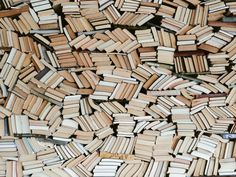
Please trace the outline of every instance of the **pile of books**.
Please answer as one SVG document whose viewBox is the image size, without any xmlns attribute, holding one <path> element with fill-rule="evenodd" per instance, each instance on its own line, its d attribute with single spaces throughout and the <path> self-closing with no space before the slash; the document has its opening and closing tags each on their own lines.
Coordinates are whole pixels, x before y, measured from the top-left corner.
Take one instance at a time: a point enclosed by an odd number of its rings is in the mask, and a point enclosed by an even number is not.
<svg viewBox="0 0 236 177">
<path fill-rule="evenodd" d="M 52 177 L 57 176 L 74 177 L 107 176 L 171 177 L 212 176 L 236 175 L 236 123 L 236 9 L 236 3 L 231 0 L 63 0 L 1 0 L 0 5 L 0 176 L 39 176 Z"/>
</svg>

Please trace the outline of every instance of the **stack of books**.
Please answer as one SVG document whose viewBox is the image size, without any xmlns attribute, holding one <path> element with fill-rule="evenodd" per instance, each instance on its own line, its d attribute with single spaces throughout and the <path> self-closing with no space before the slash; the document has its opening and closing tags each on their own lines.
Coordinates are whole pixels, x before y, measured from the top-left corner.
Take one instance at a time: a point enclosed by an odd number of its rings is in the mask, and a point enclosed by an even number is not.
<svg viewBox="0 0 236 177">
<path fill-rule="evenodd" d="M 178 42 L 177 40 L 178 50 L 181 51 L 192 51 L 197 50 L 197 47 L 195 42 L 196 38 L 196 36 L 194 35 L 179 35 L 177 36 Z"/>
<path fill-rule="evenodd" d="M 211 54 L 207 55 L 209 56 L 207 57 L 210 62 L 210 66 L 209 69 L 212 74 L 221 74 L 226 73 L 226 67 L 230 66 L 229 65 L 229 61 L 227 59 L 229 58 L 228 54 L 227 54 L 223 52 L 221 53 Z"/>
<path fill-rule="evenodd" d="M 208 21 L 215 21 L 223 17 L 224 16 L 223 14 L 227 11 L 225 10 L 229 8 L 228 7 L 225 2 L 217 1 L 215 2 L 206 2 L 205 5 L 208 6 L 209 13 L 208 16 Z"/>
<path fill-rule="evenodd" d="M 214 67 L 209 67 L 207 58 L 206 56 L 198 55 L 192 55 L 192 56 L 185 57 L 187 56 L 180 57 L 176 57 L 174 58 L 175 68 L 175 72 L 178 73 L 200 73 L 209 72 L 209 70 L 213 70 L 211 71 L 214 72 Z"/>
<path fill-rule="evenodd" d="M 73 14 L 77 15 L 75 14 L 80 14 L 79 2 L 65 2 L 61 4 L 62 8 L 62 12 L 65 14 Z"/>
<path fill-rule="evenodd" d="M 58 27 L 58 16 L 56 12 L 55 14 L 55 10 L 52 7 L 49 1 L 47 0 L 39 0 L 41 1 L 35 0 L 30 0 L 31 3 L 30 3 L 33 8 L 30 12 L 31 12 L 33 17 L 34 17 L 35 22 L 39 24 L 41 30 L 42 29 L 57 29 Z M 33 21 L 33 20 L 34 19 L 30 20 Z M 27 13 L 26 15 L 28 16 Z M 30 22 L 29 20 L 28 22 Z"/>
<path fill-rule="evenodd" d="M 138 0 L 132 1 L 124 0 L 122 4 L 122 2 L 119 3 L 119 7 L 121 5 L 120 11 L 125 11 L 136 12 L 138 7 L 140 6 L 140 1 L 142 0 Z"/>
<path fill-rule="evenodd" d="M 117 136 L 134 137 L 133 131 L 135 124 L 134 118 L 129 115 L 131 114 L 124 114 L 120 113 L 122 114 L 113 114 L 114 118 L 114 120 L 113 124 L 118 124 L 117 131 Z"/>
<path fill-rule="evenodd" d="M 236 147 L 235 140 L 236 126 L 235 122 L 236 112 L 236 57 L 235 2 L 227 0 L 104 0 L 83 0 L 79 1 L 63 0 L 2 0 L 0 4 L 0 176 L 62 176 L 69 177 L 112 176 L 175 177 L 236 175 Z"/>
<path fill-rule="evenodd" d="M 233 14 L 234 16 L 235 14 L 235 2 L 231 1 L 233 2 L 226 2 L 226 6 L 228 6 L 229 10 L 229 12 Z M 230 19 L 232 19 L 231 17 Z"/>
<path fill-rule="evenodd" d="M 150 0 L 152 1 L 142 1 L 141 0 L 140 5 L 138 9 L 138 12 L 141 13 L 145 13 L 149 14 L 150 13 L 154 13 L 154 15 L 157 11 L 157 8 L 160 7 L 161 2 L 162 0 L 159 1 L 159 0 L 158 1 L 154 0 Z"/>
<path fill-rule="evenodd" d="M 179 137 L 180 136 L 194 136 L 194 132 L 196 129 L 196 125 L 191 121 L 190 116 L 190 112 L 189 108 L 182 107 L 173 107 L 171 111 L 172 117 L 172 121 L 177 123 L 177 128 Z"/>
<path fill-rule="evenodd" d="M 94 175 L 92 175 L 96 177 L 107 176 L 116 176 L 116 172 L 118 168 L 123 162 L 123 160 L 115 159 L 102 159 L 98 165 L 96 165 L 93 171 Z"/>
</svg>

